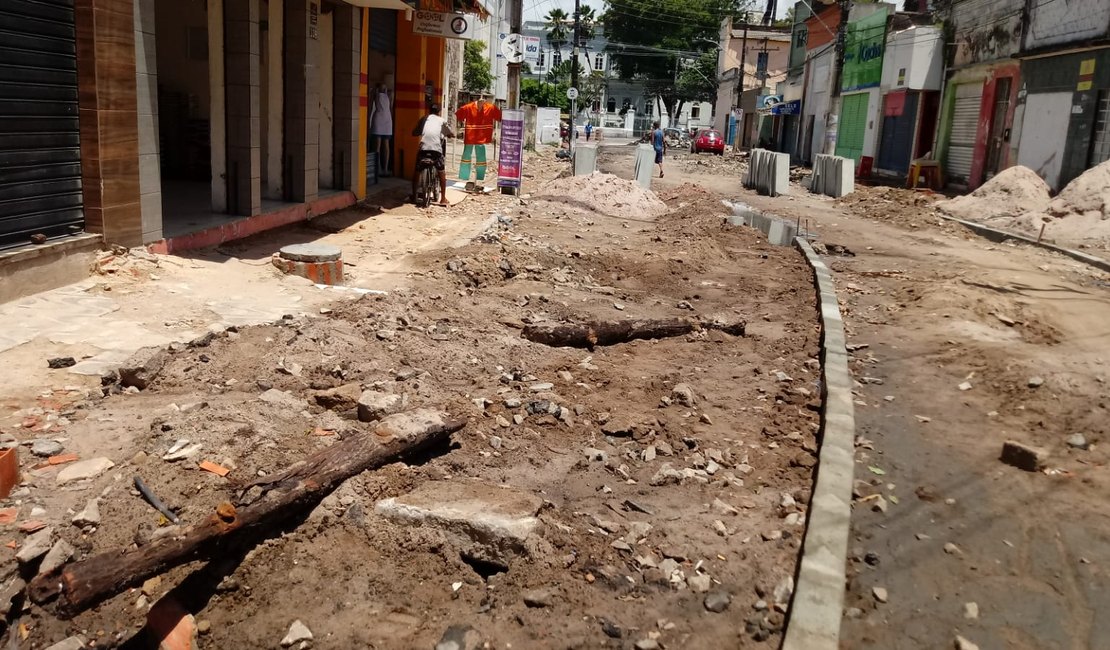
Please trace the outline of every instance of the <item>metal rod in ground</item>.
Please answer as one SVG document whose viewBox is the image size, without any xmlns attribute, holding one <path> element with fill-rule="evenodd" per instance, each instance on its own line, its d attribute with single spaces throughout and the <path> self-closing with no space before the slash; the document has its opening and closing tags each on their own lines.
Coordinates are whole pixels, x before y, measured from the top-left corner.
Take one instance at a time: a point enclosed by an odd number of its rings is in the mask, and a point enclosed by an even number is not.
<svg viewBox="0 0 1110 650">
<path fill-rule="evenodd" d="M 1045 229 L 1047 224 L 1046 223 L 1042 223 L 1037 239 L 1037 243 L 1041 243 Z"/>
<path fill-rule="evenodd" d="M 180 520 L 175 513 L 168 508 L 153 492 L 137 474 L 134 478 L 134 484 L 144 498 L 156 509 L 165 516 L 171 522 L 175 524 L 180 523 Z"/>
</svg>

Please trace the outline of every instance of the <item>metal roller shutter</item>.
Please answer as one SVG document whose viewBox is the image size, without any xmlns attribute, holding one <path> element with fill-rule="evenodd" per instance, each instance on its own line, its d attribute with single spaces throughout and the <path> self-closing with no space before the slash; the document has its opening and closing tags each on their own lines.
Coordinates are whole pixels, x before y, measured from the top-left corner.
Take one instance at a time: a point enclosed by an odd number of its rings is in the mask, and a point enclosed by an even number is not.
<svg viewBox="0 0 1110 650">
<path fill-rule="evenodd" d="M 0 0 L 0 248 L 30 243 L 30 235 L 41 233 L 53 238 L 81 231 L 84 223 L 81 184 L 78 114 L 78 91 L 73 0 Z"/>
<path fill-rule="evenodd" d="M 836 155 L 851 158 L 858 164 L 862 156 L 865 130 L 869 100 L 869 95 L 867 92 L 843 96 L 842 105 L 838 128 Z"/>
<path fill-rule="evenodd" d="M 967 183 L 970 176 L 981 106 L 983 87 L 981 83 L 959 84 L 956 89 L 951 131 L 949 137 L 946 173 L 951 180 Z"/>
</svg>

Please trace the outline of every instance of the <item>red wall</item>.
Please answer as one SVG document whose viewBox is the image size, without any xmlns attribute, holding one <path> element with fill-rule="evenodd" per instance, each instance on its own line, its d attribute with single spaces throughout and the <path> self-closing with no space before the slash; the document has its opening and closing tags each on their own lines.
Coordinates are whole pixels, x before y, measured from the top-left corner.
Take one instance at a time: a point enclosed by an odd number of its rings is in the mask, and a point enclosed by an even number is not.
<svg viewBox="0 0 1110 650">
<path fill-rule="evenodd" d="M 984 181 L 985 167 L 995 100 L 997 92 L 998 79 L 1007 77 L 1011 78 L 1009 103 L 1003 128 L 1012 128 L 1014 114 L 1020 83 L 1020 64 L 1015 62 L 1000 65 L 992 68 L 984 82 L 976 140 L 969 180 L 969 190 L 979 187 Z M 1003 169 L 1012 165 L 1009 143 L 1004 143 L 999 168 Z"/>
</svg>

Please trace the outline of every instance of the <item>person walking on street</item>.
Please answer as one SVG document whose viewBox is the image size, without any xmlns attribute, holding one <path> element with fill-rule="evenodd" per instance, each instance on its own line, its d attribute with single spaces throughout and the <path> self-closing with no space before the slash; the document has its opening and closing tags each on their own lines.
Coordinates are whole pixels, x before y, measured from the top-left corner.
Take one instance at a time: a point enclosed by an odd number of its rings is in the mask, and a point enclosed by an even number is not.
<svg viewBox="0 0 1110 650">
<path fill-rule="evenodd" d="M 658 165 L 660 178 L 664 177 L 663 164 L 663 159 L 666 148 L 666 144 L 664 136 L 664 132 L 660 126 L 660 122 L 656 120 L 653 124 L 653 129 L 651 138 L 655 153 L 655 163 Z"/>
<path fill-rule="evenodd" d="M 446 196 L 446 177 L 444 155 L 445 137 L 454 137 L 455 133 L 441 116 L 441 106 L 437 102 L 430 107 L 429 113 L 420 120 L 412 132 L 413 136 L 420 137 L 419 150 L 412 182 L 412 201 L 416 200 L 420 175 L 421 171 L 428 166 L 434 166 L 437 171 L 440 187 L 440 201 L 438 205 L 445 207 L 449 206 Z"/>
<path fill-rule="evenodd" d="M 393 123 L 392 114 L 392 101 L 387 86 L 383 83 L 379 83 L 374 93 L 370 119 L 371 128 L 370 129 L 374 142 L 372 146 L 377 153 L 379 175 L 386 177 L 392 176 Z"/>
<path fill-rule="evenodd" d="M 589 142 L 593 131 L 592 123 L 587 122 L 585 126 L 586 141 Z"/>
<path fill-rule="evenodd" d="M 482 94 L 477 101 L 469 103 L 459 108 L 455 114 L 456 119 L 463 124 L 464 145 L 459 174 L 460 179 L 467 184 L 468 191 L 473 187 L 470 182 L 470 172 L 476 156 L 476 180 L 479 185 L 484 181 L 487 168 L 486 155 L 486 145 L 493 142 L 495 123 L 502 120 L 501 109 L 488 101 L 487 96 Z"/>
</svg>

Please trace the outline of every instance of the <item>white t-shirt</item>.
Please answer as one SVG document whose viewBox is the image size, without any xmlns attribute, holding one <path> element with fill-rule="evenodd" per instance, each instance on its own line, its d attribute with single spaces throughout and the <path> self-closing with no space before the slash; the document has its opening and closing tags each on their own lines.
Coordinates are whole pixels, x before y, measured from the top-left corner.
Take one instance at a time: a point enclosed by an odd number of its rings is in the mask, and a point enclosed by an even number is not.
<svg viewBox="0 0 1110 650">
<path fill-rule="evenodd" d="M 420 142 L 420 151 L 434 151 L 443 154 L 442 140 L 444 136 L 444 131 L 445 119 L 438 115 L 430 114 L 425 119 L 424 126 Z"/>
</svg>

